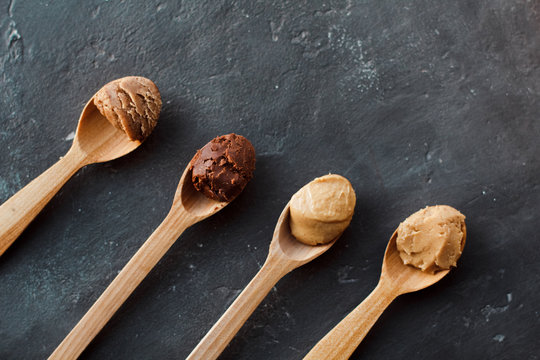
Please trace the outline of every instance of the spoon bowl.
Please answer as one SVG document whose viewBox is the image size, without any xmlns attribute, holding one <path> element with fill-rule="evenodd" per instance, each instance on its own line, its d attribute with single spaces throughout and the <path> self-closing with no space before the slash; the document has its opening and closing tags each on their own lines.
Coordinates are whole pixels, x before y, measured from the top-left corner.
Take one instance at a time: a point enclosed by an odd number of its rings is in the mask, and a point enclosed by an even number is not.
<svg viewBox="0 0 540 360">
<path fill-rule="evenodd" d="M 209 198 L 195 189 L 192 180 L 192 174 L 191 161 L 190 165 L 186 167 L 182 176 L 174 198 L 174 204 L 179 207 L 188 212 L 193 216 L 201 220 L 214 214 L 220 210 L 228 204 L 228 202 L 220 202 Z"/>
<path fill-rule="evenodd" d="M 397 229 L 391 237 L 386 249 L 383 261 L 381 276 L 381 281 L 385 281 L 389 282 L 402 294 L 418 291 L 432 285 L 440 280 L 449 273 L 450 270 L 442 270 L 432 273 L 422 271 L 412 266 L 404 264 L 399 254 L 396 244 L 397 234 Z M 463 239 L 461 245 L 461 251 L 463 251 L 466 239 L 466 228 L 464 224 L 462 231 L 463 231 Z"/>
<path fill-rule="evenodd" d="M 289 222 L 290 220 L 290 201 L 282 212 L 278 220 L 270 246 L 270 256 L 279 256 L 294 262 L 300 266 L 312 260 L 328 250 L 336 241 L 340 236 L 328 243 L 314 246 L 305 244 L 297 240 L 292 234 Z"/>
<path fill-rule="evenodd" d="M 133 141 L 122 131 L 113 126 L 99 111 L 95 105 L 92 98 L 86 105 L 81 114 L 72 147 L 84 155 L 89 163 L 96 163 L 108 161 L 118 158 L 132 151 L 142 144 L 140 141 Z"/>
</svg>

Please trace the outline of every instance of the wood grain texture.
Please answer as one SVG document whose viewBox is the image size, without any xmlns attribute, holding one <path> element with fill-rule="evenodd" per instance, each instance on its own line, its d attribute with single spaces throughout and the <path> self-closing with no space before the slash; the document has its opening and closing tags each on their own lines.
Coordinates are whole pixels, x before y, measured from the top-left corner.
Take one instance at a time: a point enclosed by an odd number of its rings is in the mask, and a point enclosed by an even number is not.
<svg viewBox="0 0 540 360">
<path fill-rule="evenodd" d="M 184 212 L 179 213 L 171 212 L 161 224 L 131 259 L 78 323 L 50 356 L 49 359 L 54 360 L 76 359 L 142 281 L 180 235 L 192 222 L 192 217 Z"/>
<path fill-rule="evenodd" d="M 280 263 L 277 259 L 269 258 L 260 270 L 227 310 L 213 326 L 197 346 L 186 359 L 191 360 L 207 360 L 216 359 L 222 352 L 245 322 L 272 288 L 279 280 L 283 276 L 292 269 L 286 264 Z"/>
<path fill-rule="evenodd" d="M 306 355 L 305 360 L 344 360 L 350 357 L 375 323 L 382 313 L 396 297 L 403 294 L 417 291 L 433 285 L 449 273 L 449 270 L 444 270 L 433 273 L 425 272 L 411 266 L 405 265 L 401 259 L 396 246 L 397 229 L 391 237 L 388 243 L 383 260 L 381 275 L 377 286 L 366 299 L 329 332 L 324 338 L 320 340 L 310 352 Z M 461 244 L 462 252 L 466 242 L 466 228 L 464 224 L 463 229 L 463 238 Z"/>
<path fill-rule="evenodd" d="M 327 244 L 315 246 L 307 245 L 296 240 L 291 233 L 289 224 L 290 212 L 290 203 L 288 203 L 279 217 L 269 249 L 269 253 L 264 265 L 233 303 L 209 331 L 187 358 L 189 360 L 212 360 L 218 357 L 271 289 L 282 277 L 294 269 L 312 260 L 325 252 L 336 242 L 337 238 Z"/>
<path fill-rule="evenodd" d="M 177 188 L 171 209 L 166 217 L 158 227 L 124 267 L 84 316 L 64 339 L 48 359 L 55 360 L 76 359 L 84 350 L 126 300 L 150 272 L 186 228 L 216 213 L 229 203 L 211 200 L 195 190 L 191 181 L 191 174 L 190 163 L 184 171 Z"/>
<path fill-rule="evenodd" d="M 140 145 L 140 141 L 132 141 L 121 131 L 113 127 L 109 121 L 96 109 L 92 98 L 83 109 L 79 121 L 76 134 L 71 147 L 67 154 L 51 167 L 5 202 L 0 208 L 0 257 L 74 173 L 86 164 L 103 162 L 115 159 L 132 151 Z"/>
<path fill-rule="evenodd" d="M 304 360 L 345 360 L 349 358 L 386 308 L 395 298 L 397 295 L 391 287 L 386 284 L 379 283 L 378 285 L 368 297 L 350 313 L 323 338 L 316 345 L 304 358 Z"/>
<path fill-rule="evenodd" d="M 2 255 L 24 230 L 50 200 L 75 172 L 84 166 L 85 156 L 80 151 L 72 148 L 66 155 L 37 178 L 33 180 L 4 203 L 0 207 L 0 255 Z"/>
</svg>

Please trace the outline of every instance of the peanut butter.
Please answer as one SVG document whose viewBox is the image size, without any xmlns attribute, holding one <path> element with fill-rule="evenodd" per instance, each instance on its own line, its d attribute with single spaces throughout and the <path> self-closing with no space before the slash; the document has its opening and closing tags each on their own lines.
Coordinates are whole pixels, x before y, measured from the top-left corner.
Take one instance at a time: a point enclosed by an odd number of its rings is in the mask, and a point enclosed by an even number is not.
<svg viewBox="0 0 540 360">
<path fill-rule="evenodd" d="M 465 230 L 465 216 L 452 207 L 443 205 L 427 207 L 414 213 L 399 225 L 396 243 L 400 256 L 404 264 L 411 265 L 425 271 L 433 273 L 440 270 L 445 270 L 455 266 L 462 252 Z"/>
<path fill-rule="evenodd" d="M 309 245 L 315 245 L 327 243 L 338 237 L 345 229 L 349 224 L 353 216 L 356 199 L 355 193 L 349 181 L 340 175 L 331 174 L 315 179 L 303 187 L 291 197 L 290 210 L 290 225 L 292 233 L 297 240 Z"/>
</svg>

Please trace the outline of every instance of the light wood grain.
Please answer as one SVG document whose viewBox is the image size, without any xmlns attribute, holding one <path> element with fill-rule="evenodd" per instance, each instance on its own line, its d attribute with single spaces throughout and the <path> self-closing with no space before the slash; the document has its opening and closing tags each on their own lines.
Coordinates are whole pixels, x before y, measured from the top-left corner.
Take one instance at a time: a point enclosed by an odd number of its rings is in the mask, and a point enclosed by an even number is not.
<svg viewBox="0 0 540 360">
<path fill-rule="evenodd" d="M 48 359 L 76 359 L 106 324 L 114 314 L 148 274 L 187 227 L 212 215 L 223 208 L 228 203 L 218 202 L 207 198 L 195 190 L 191 182 L 191 173 L 188 166 L 184 172 L 174 198 L 171 210 L 164 220 L 149 238 L 131 259 L 83 317 L 51 355 Z"/>
<path fill-rule="evenodd" d="M 2 255 L 58 191 L 77 170 L 83 165 L 84 157 L 77 151 L 69 151 L 65 156 L 38 177 L 32 181 L 0 206 L 0 255 Z"/>
<path fill-rule="evenodd" d="M 380 283 L 367 298 L 356 308 L 350 313 L 323 338 L 317 344 L 307 355 L 304 359 L 315 360 L 331 359 L 336 360 L 345 360 L 349 358 L 372 327 L 382 313 L 397 295 L 386 284 Z"/>
<path fill-rule="evenodd" d="M 189 360 L 209 360 L 216 359 L 226 347 L 241 327 L 272 288 L 281 278 L 289 272 L 319 256 L 331 247 L 336 240 L 324 245 L 312 246 L 301 243 L 291 235 L 289 224 L 289 203 L 283 211 L 278 221 L 270 247 L 268 256 L 262 268 L 227 310 L 205 336 L 187 358 Z"/>
<path fill-rule="evenodd" d="M 140 145 L 139 141 L 130 141 L 126 135 L 112 126 L 99 112 L 95 107 L 91 99 L 82 112 L 79 122 L 76 135 L 70 149 L 64 157 L 14 195 L 0 206 L 0 255 L 2 255 L 66 182 L 82 167 L 88 164 L 111 160 L 127 154 Z"/>
<path fill-rule="evenodd" d="M 380 280 L 377 286 L 370 295 L 327 334 L 314 347 L 304 358 L 304 360 L 344 360 L 350 357 L 383 312 L 397 296 L 407 293 L 417 291 L 432 285 L 448 274 L 449 270 L 440 271 L 434 274 L 424 272 L 411 266 L 404 265 L 399 255 L 396 245 L 397 230 L 392 236 L 387 246 L 384 258 Z M 466 236 L 466 231 L 464 227 L 463 232 L 462 251 L 465 244 Z"/>
</svg>

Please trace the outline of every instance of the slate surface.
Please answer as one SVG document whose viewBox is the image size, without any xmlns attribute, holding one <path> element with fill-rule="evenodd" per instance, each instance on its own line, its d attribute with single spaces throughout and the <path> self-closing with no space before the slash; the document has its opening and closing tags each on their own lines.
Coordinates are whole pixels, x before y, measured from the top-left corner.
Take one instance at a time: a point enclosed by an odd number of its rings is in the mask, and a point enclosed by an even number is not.
<svg viewBox="0 0 540 360">
<path fill-rule="evenodd" d="M 0 359 L 43 359 L 49 355 L 166 215 L 182 171 L 197 149 L 215 136 L 235 131 L 250 138 L 258 153 L 256 174 L 243 195 L 220 213 L 187 231 L 82 355 L 81 359 L 184 359 L 264 262 L 276 220 L 292 193 L 315 177 L 332 171 L 349 177 L 358 195 L 357 211 L 350 228 L 328 253 L 283 278 L 263 302 L 222 355 L 220 359 L 299 359 L 330 329 L 368 295 L 377 282 L 384 248 L 395 227 L 409 214 L 428 204 L 450 204 L 467 215 L 468 242 L 458 268 L 434 287 L 396 299 L 355 352 L 353 359 L 538 359 L 540 355 L 540 261 L 539 257 L 540 169 L 539 148 L 540 122 L 540 4 L 537 0 L 425 1 L 87 1 L 83 2 L 0 0 L 0 203 L 46 169 L 67 151 L 83 105 L 105 82 L 127 75 L 144 75 L 156 81 L 165 102 L 156 132 L 137 151 L 114 162 L 89 166 L 75 175 L 0 260 Z"/>
</svg>

